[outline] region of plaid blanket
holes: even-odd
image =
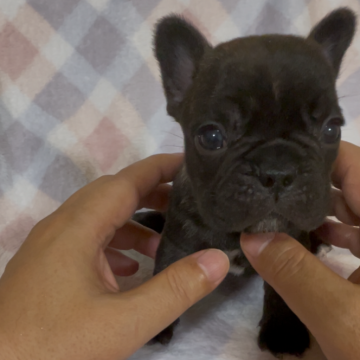
[[[267,33],[289,33],[306,35],[313,24],[337,6],[349,6],[359,13],[360,3],[356,0],[221,0],[0,0],[0,274],[35,223],[54,210],[76,190],[103,174],[116,172],[124,166],[154,153],[182,151],[182,137],[179,126],[167,116],[158,67],[152,53],[152,27],[159,18],[172,12],[181,13],[195,23],[213,44],[239,36]],[[227,359],[272,359],[270,355],[259,351],[255,345],[256,328],[261,312],[261,280],[255,279],[244,285],[242,292],[235,294],[223,289],[196,306],[185,315],[172,344],[165,348],[158,346],[143,348],[131,359]],[[358,35],[346,56],[338,84],[338,90],[347,123],[343,131],[343,139],[360,144],[360,35]],[[329,265],[345,276],[360,263],[345,251],[335,250],[326,259]],[[136,285],[151,273],[152,262],[143,258],[140,273],[129,279],[119,279],[125,289]]]

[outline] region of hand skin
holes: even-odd
[[[130,166],[113,176],[104,176],[81,189],[67,200],[60,208],[35,226],[22,246],[9,263],[0,281],[0,351],[2,359],[12,360],[33,359],[42,360],[55,359],[100,360],[125,359],[171,323],[193,304],[216,288],[226,275],[229,268],[228,258],[222,251],[211,249],[194,254],[177,262],[144,284],[128,292],[120,292],[113,274],[128,275],[137,272],[138,264],[115,250],[133,248],[148,256],[154,256],[159,240],[159,235],[129,220],[136,209],[144,207],[162,210],[166,209],[169,186],[165,184],[172,180],[182,161],[182,154],[153,156]]]
[[[359,360],[360,353],[360,267],[346,280],[334,273],[296,241],[285,234],[276,234],[248,235],[242,234],[241,239],[241,246],[247,257],[253,266],[262,277],[266,281],[274,288],[306,326],[316,339],[328,360]],[[333,197],[332,215],[336,216],[342,223],[327,222],[317,230],[318,235],[326,241],[337,246],[349,249],[355,256],[360,257],[360,232],[359,228],[360,220],[360,148],[349,143],[342,142],[332,175],[333,184],[337,187]]]
[[[148,158],[123,170],[116,175],[102,177],[74,194],[59,209],[36,225],[18,252],[9,263],[0,282],[0,347],[2,356],[8,360],[37,359],[125,359],[170,323],[195,302],[210,292],[222,281],[228,270],[228,259],[221,251],[209,250],[195,254],[179,261],[143,285],[131,291],[120,293],[112,272],[118,275],[129,275],[137,272],[138,264],[115,250],[133,248],[148,256],[154,256],[159,240],[159,235],[128,220],[137,208],[147,207],[162,210],[166,208],[169,188],[165,183],[171,181],[182,160],[182,155],[162,155]],[[275,234],[273,239],[269,236],[242,236],[241,245],[249,260],[262,277],[273,286],[314,335],[329,360],[359,359],[360,348],[360,270],[355,271],[347,281],[335,274],[294,240],[283,234]],[[343,224],[327,223],[318,230],[320,236],[337,246],[349,248],[355,256],[360,256],[360,235],[358,226],[360,222],[360,149],[343,141],[333,174],[333,181],[339,190],[334,192],[333,213]]]

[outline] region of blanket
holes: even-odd
[[[182,151],[183,141],[180,128],[166,113],[166,107],[157,64],[152,52],[152,29],[158,19],[172,12],[183,14],[197,26],[213,44],[239,36],[268,33],[289,33],[306,36],[312,26],[328,12],[339,6],[348,6],[359,13],[360,1],[354,0],[113,0],[0,0],[0,275],[35,223],[53,211],[75,191],[101,175],[114,173],[133,162],[155,153]],[[145,347],[132,356],[132,360],[223,359],[261,360],[272,359],[271,355],[261,352],[256,345],[257,322],[261,317],[262,280],[256,277],[244,283],[240,292],[234,292],[224,286],[188,311],[184,316],[171,344],[165,348],[159,345]],[[345,59],[337,85],[340,101],[347,123],[343,131],[343,138],[360,145],[360,35],[357,35]],[[347,276],[360,262],[343,250],[334,249],[323,260],[342,276]],[[136,286],[150,276],[153,265],[152,261],[135,253],[130,254],[141,261],[140,272],[133,277],[118,280],[124,290]],[[319,350],[315,347],[305,358],[315,358]]]

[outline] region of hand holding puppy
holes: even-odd
[[[127,222],[137,208],[147,207],[162,210],[166,209],[169,186],[164,183],[171,181],[182,161],[182,155],[157,155],[132,165],[113,176],[105,176],[82,188],[65,202],[59,209],[36,225],[18,252],[9,263],[0,281],[0,358],[10,360],[36,359],[40,360],[81,359],[125,359],[178,317],[190,306],[213,290],[227,274],[229,263],[227,256],[218,250],[209,250],[196,253],[177,262],[160,274],[136,289],[121,294],[113,274],[129,275],[137,271],[138,264],[115,250],[133,248],[147,256],[154,256],[159,240],[159,234],[132,222]]]
[[[309,252],[298,242],[284,234],[277,234],[249,235],[243,234],[241,238],[241,246],[248,259],[256,270],[279,294],[315,337],[328,360],[354,360],[359,358],[360,350],[360,268],[346,280],[334,273]],[[333,173],[333,183],[339,189],[334,192],[333,213],[342,223],[327,222],[316,232],[324,240],[337,246],[349,249],[355,256],[360,257],[360,232],[359,228],[360,220],[360,148],[346,142],[342,142]]]
[[[215,288],[225,276],[229,266],[227,257],[219,251],[211,250],[195,254],[179,261],[145,284],[129,292],[120,293],[112,273],[127,276],[137,271],[137,263],[113,250],[132,248],[153,257],[160,237],[148,229],[127,221],[137,207],[149,207],[161,210],[166,208],[169,188],[163,184],[171,180],[182,160],[178,154],[152,157],[126,168],[116,175],[101,178],[77,192],[56,211],[35,227],[19,251],[9,263],[0,282],[0,347],[2,356],[8,360],[37,359],[125,359],[195,302]],[[360,329],[360,271],[353,272],[348,282],[332,272],[294,240],[280,233],[272,239],[261,239],[255,235],[242,237],[241,244],[253,266],[260,274],[284,299],[315,336],[329,360],[350,360],[358,358]],[[319,235],[335,245],[349,248],[355,255],[359,256],[360,233],[356,226],[360,221],[360,148],[343,142],[333,175],[333,182],[339,188],[334,197],[333,213],[344,224],[326,224],[319,231]]]

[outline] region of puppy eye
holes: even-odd
[[[226,146],[226,139],[221,129],[217,125],[211,124],[203,126],[197,131],[195,138],[195,142],[198,148],[209,151],[214,151],[222,149]]]
[[[341,126],[343,121],[339,118],[335,118],[330,120],[324,125],[322,132],[322,138],[325,143],[330,144],[335,143],[339,140],[341,133]]]

